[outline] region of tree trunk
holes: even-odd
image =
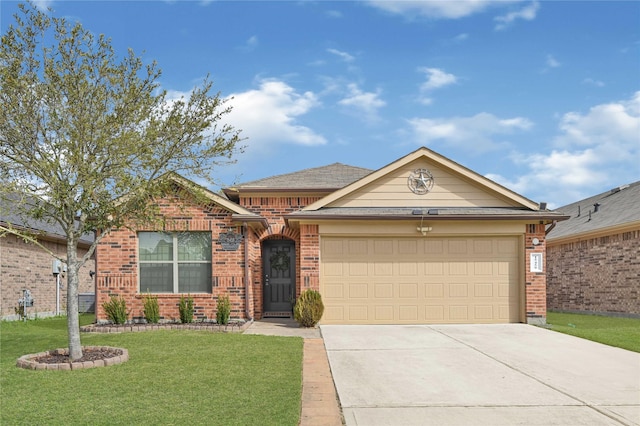
[[[79,270],[81,266],[77,258],[77,246],[74,241],[68,241],[67,252],[67,315],[69,354],[71,360],[75,360],[80,359],[83,355],[80,336],[78,305]]]

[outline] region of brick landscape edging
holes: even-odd
[[[28,354],[20,357],[17,361],[17,367],[34,370],[75,370],[102,367],[124,363],[130,358],[126,349],[104,346],[85,346],[83,350],[97,350],[104,349],[117,350],[121,352],[120,354],[112,357],[99,360],[79,362],[55,363],[51,364],[47,363],[38,362],[37,358],[50,355],[68,355],[68,348],[63,348],[55,349],[50,351],[32,354]]]
[[[151,324],[131,324],[119,325],[109,324],[105,325],[95,324],[84,326],[80,328],[81,332],[94,333],[111,333],[134,332],[140,332],[162,330],[190,330],[232,333],[242,333],[252,324],[250,320],[245,322],[231,322],[226,325],[211,323],[189,323],[185,324],[181,323]]]

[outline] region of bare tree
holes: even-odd
[[[29,4],[22,4],[14,22],[2,36],[0,48],[0,201],[11,204],[12,212],[24,218],[52,224],[61,230],[67,241],[66,257],[60,256],[67,265],[68,282],[67,309],[70,358],[82,358],[77,303],[79,269],[93,254],[97,245],[110,229],[153,218],[158,209],[150,200],[162,194],[168,181],[160,178],[173,172],[211,182],[211,168],[231,161],[238,148],[239,132],[221,120],[230,110],[218,94],[210,94],[212,83],[207,79],[186,98],[170,99],[157,83],[160,73],[155,63],[146,65],[130,50],[118,58],[105,35],[96,36],[79,24],[72,24],[63,18],[52,17]],[[77,249],[80,236],[94,232],[95,240],[86,254],[79,258]],[[38,239],[21,228],[8,225],[0,229],[0,233],[14,233],[38,245]]]

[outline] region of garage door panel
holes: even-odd
[[[394,317],[394,305],[376,305],[374,310],[375,314],[375,318],[376,322],[382,322],[393,321]]]
[[[322,323],[394,324],[401,323],[475,323],[518,322],[520,318],[520,262],[518,237],[434,238],[352,238],[322,237],[321,256],[321,291],[326,304]]]
[[[494,289],[493,291],[494,285],[491,283],[475,283],[474,286],[474,293],[473,293],[476,298],[492,298],[494,294]]]
[[[391,283],[374,283],[374,297],[377,299],[390,299],[394,297],[394,291],[393,293],[394,285]]]
[[[357,322],[369,321],[369,317],[368,313],[369,307],[366,305],[355,305],[351,306],[348,306],[349,316],[349,320]]]
[[[413,299],[417,299],[418,295],[418,283],[399,283],[398,286],[399,289],[398,296],[401,299],[406,299],[408,298]]]
[[[399,318],[401,321],[416,322],[418,321],[418,305],[399,305]]]
[[[436,323],[443,322],[445,318],[444,314],[445,310],[445,305],[426,305],[425,308],[425,318],[426,322],[432,322]]]
[[[373,265],[374,275],[379,276],[392,276],[394,275],[393,264],[394,263],[386,262],[375,262]]]
[[[417,276],[418,274],[418,265],[415,263],[407,263],[403,262],[398,264],[398,272],[400,276]]]
[[[481,305],[479,306],[475,306],[474,309],[474,319],[477,320],[490,320],[494,318],[494,310],[492,305]]]
[[[468,267],[467,262],[450,262],[449,265],[449,275],[464,275],[464,276],[468,275]]]
[[[366,283],[352,283],[348,284],[349,292],[349,298],[354,299],[365,299],[369,297],[368,293],[369,285]]]
[[[452,298],[462,298],[462,297],[466,298],[468,295],[468,284],[466,283],[452,283],[448,285],[449,289],[449,297]]]
[[[424,264],[425,271],[424,272],[426,277],[436,276],[440,276],[444,274],[444,264],[441,262],[429,262]]]
[[[425,284],[425,297],[430,299],[443,298],[444,296],[444,284],[442,283],[429,283]]]

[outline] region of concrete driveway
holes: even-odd
[[[640,354],[604,345],[524,324],[496,325],[364,326],[322,326],[321,330],[335,383],[347,425],[640,425]]]

